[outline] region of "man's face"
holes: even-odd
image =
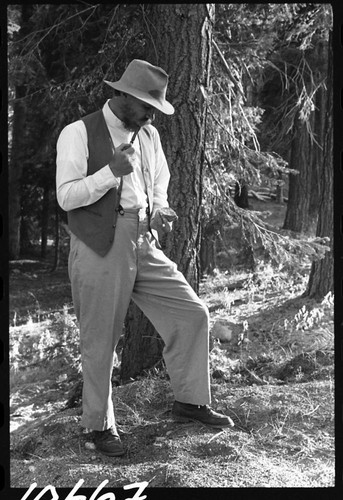
[[[148,124],[152,123],[155,117],[155,113],[156,109],[148,104],[130,95],[126,94],[126,97],[123,97],[121,108],[123,115],[122,120],[126,129],[130,131],[135,131],[141,127]]]

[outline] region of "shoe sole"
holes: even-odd
[[[201,421],[201,420],[189,418],[190,417],[185,417],[176,415],[172,415],[172,417],[175,422],[184,423],[190,422],[199,423],[214,428],[222,428],[231,427],[235,426],[231,424],[230,423],[224,424],[213,424]]]
[[[97,451],[102,454],[111,457],[116,457],[123,456],[125,454],[125,450],[118,452],[107,452],[98,448],[96,448],[96,452]]]

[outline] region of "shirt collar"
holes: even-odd
[[[104,105],[102,109],[104,116],[106,122],[109,127],[114,128],[115,128],[121,132],[126,134],[129,135],[130,133],[124,126],[123,122],[113,113],[109,106],[109,103],[110,99],[108,99]]]

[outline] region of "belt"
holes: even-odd
[[[120,204],[118,208],[118,212],[122,217],[126,214],[132,214],[137,215],[138,219],[141,221],[145,219],[149,216],[149,209],[148,207],[142,208],[123,208]]]

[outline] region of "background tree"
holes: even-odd
[[[332,44],[331,36],[330,38],[328,56],[327,102],[326,106],[325,121],[324,125],[325,135],[323,156],[323,160],[320,164],[319,182],[320,190],[320,202],[317,232],[317,237],[327,237],[330,241],[330,250],[323,259],[313,262],[312,265],[306,294],[311,298],[322,299],[328,292],[333,291],[334,282],[333,263],[333,158],[333,105]]]
[[[263,85],[260,92],[261,105],[265,108],[261,141],[262,147],[276,150],[288,163],[292,171],[289,176],[289,193],[284,228],[299,232],[313,234],[318,214],[318,169],[322,160],[324,115],[328,51],[327,47],[329,29],[332,22],[330,7],[323,5],[313,5],[297,4],[286,8],[291,10],[289,15],[276,24],[279,38],[275,44],[273,53],[268,58],[263,75]]]
[[[323,137],[323,96],[327,90],[325,86],[326,80],[328,51],[327,50],[327,40],[319,40],[315,46],[315,50],[299,51],[293,55],[293,61],[290,68],[288,64],[288,74],[292,74],[292,69],[307,82],[293,92],[293,110],[289,109],[287,113],[294,114],[294,118],[291,133],[289,166],[298,172],[298,175],[290,174],[289,181],[289,194],[284,228],[304,233],[312,233],[317,222],[319,194],[317,189],[318,185],[318,170],[322,161]],[[318,47],[323,47],[319,54]],[[299,62],[294,64],[298,57]]]
[[[27,102],[25,101],[26,91],[26,81],[28,74],[24,68],[17,67],[10,89],[12,95],[15,100],[13,106],[13,111],[10,122],[9,165],[9,176],[8,174],[10,196],[9,197],[9,254],[12,259],[18,258],[20,253],[20,234],[21,212],[20,196],[21,192],[20,186],[26,151],[24,146],[25,138],[25,127],[27,108]],[[12,23],[10,24],[9,37],[11,42],[9,54],[11,59],[16,59],[18,52],[18,48],[15,42],[17,37],[16,33],[19,29],[18,37],[25,37],[29,30],[29,21],[32,11],[32,6],[28,5],[11,7],[12,11]]]

